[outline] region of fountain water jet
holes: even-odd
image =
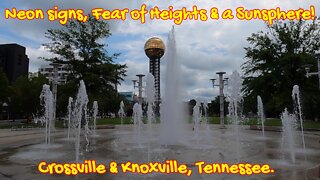
[[[135,135],[136,139],[139,144],[140,147],[141,145],[141,134],[142,122],[143,124],[142,120],[143,114],[141,105],[139,103],[135,103],[133,107],[133,117],[134,127]]]
[[[46,144],[50,144],[51,138],[51,128],[53,121],[54,116],[53,105],[53,95],[50,89],[50,86],[46,84],[44,84],[40,96],[40,101],[45,110],[44,112],[44,116],[39,120],[43,123],[41,124],[45,124],[45,142]]]
[[[263,137],[265,136],[264,131],[264,122],[265,120],[264,109],[262,100],[260,96],[257,96],[257,104],[258,114],[257,112],[259,120],[259,124],[261,124],[262,131]]]
[[[89,126],[88,122],[89,124],[89,122],[87,119],[85,126],[85,133],[86,147],[86,152],[90,151],[89,150],[90,141],[89,140],[89,136],[91,133]]]
[[[160,138],[160,142],[165,145],[172,145],[181,142],[181,138],[185,137],[183,128],[184,120],[184,114],[182,100],[181,96],[182,92],[181,86],[180,67],[178,60],[176,57],[176,44],[174,32],[174,28],[173,27],[170,33],[169,33],[167,45],[166,62],[166,73],[165,90],[163,100],[161,106],[161,117]]]
[[[304,153],[305,151],[305,143],[304,134],[303,125],[302,112],[300,97],[300,92],[299,87],[298,85],[294,85],[292,91],[292,98],[294,102],[294,111],[296,115],[297,116],[299,117],[301,132],[302,141],[303,145]]]
[[[294,144],[295,144],[294,140],[295,136],[296,120],[296,118],[294,114],[290,114],[287,110],[287,108],[285,108],[285,110],[281,115],[281,120],[283,125],[282,138],[282,150],[284,150],[284,147],[285,143],[288,143],[288,149],[289,149],[292,162],[293,163],[295,163],[295,149]]]
[[[98,113],[98,103],[99,102],[95,101],[93,103],[93,122],[94,120],[93,124],[94,122],[93,127],[93,134],[96,135],[96,120]]]
[[[193,126],[194,133],[194,137],[195,139],[199,139],[199,136],[200,126],[202,114],[200,109],[201,105],[199,99],[198,101],[197,99],[196,104],[193,108],[193,119],[194,127]]]
[[[207,113],[208,109],[208,104],[205,100],[203,103],[203,105],[204,115],[202,119],[203,119],[202,122],[203,125],[206,129],[209,128],[208,115],[208,111]]]
[[[118,115],[121,119],[121,127],[123,124],[123,120],[125,116],[124,108],[124,104],[122,100],[120,103],[120,108],[118,112]]]
[[[68,128],[67,137],[69,140],[70,136],[71,124],[72,113],[73,103],[73,98],[71,97],[69,97],[68,104]]]
[[[238,106],[242,99],[242,80],[239,73],[236,71],[234,71],[230,77],[229,82],[228,89],[229,87],[229,97],[228,95],[229,101],[229,117],[231,118],[234,130],[234,135],[236,142],[236,149],[235,147],[236,155],[236,159],[239,163],[240,155],[240,150],[239,146],[240,141],[239,136],[239,122],[240,122],[238,113],[239,111],[239,106]]]
[[[209,141],[209,138],[211,134],[211,131],[209,126],[208,117],[208,104],[205,100],[203,103],[204,116],[202,118],[202,124],[205,130],[206,139]]]
[[[75,148],[76,162],[79,162],[80,141],[81,135],[81,131],[82,121],[83,119],[86,124],[87,112],[88,97],[87,95],[86,88],[85,84],[83,80],[81,80],[78,92],[76,102],[75,100],[73,115],[74,113],[75,128],[77,129],[75,132],[75,138],[76,136],[75,144]]]
[[[154,112],[153,110],[155,98],[155,89],[154,76],[150,73],[148,73],[147,78],[146,87],[147,105],[148,103],[147,112],[147,116],[148,130],[150,135],[152,131],[151,127],[152,123],[152,122],[154,119]]]

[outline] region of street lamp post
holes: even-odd
[[[56,107],[57,97],[57,93],[58,77],[58,67],[59,67],[62,65],[58,63],[52,63],[49,65],[53,66],[53,73],[52,86],[53,102],[53,119],[52,126],[53,124],[52,128],[55,129],[55,125],[56,113]]]
[[[7,120],[9,120],[9,108],[7,107],[9,107],[8,103],[4,102],[2,105],[4,108],[3,113],[6,113],[7,115]]]
[[[316,54],[316,57],[318,61],[317,66],[318,64],[318,72],[310,72],[310,67],[313,65],[306,65],[305,67],[306,73],[306,77],[308,78],[313,75],[318,75],[319,81],[319,91],[320,89],[320,54]]]
[[[215,84],[215,80],[217,79],[209,79],[212,81],[213,87],[214,88],[215,86],[219,86],[219,90],[220,94],[219,93],[220,109],[220,122],[221,128],[225,128],[224,121],[224,92],[223,94],[224,86],[225,82],[227,82],[228,78],[223,79],[223,75],[227,72],[217,72],[216,74],[220,75],[219,76],[219,84]]]
[[[142,86],[143,88],[142,83],[142,78],[146,75],[141,74],[137,74],[139,75],[135,75],[139,78],[138,84],[139,92],[139,103],[141,106],[143,101],[142,96]]]

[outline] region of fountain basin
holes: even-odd
[[[234,179],[249,177],[256,179],[284,179],[288,177],[291,179],[299,179],[307,177],[318,177],[316,172],[320,162],[319,144],[320,132],[305,132],[306,144],[306,155],[304,156],[302,148],[297,148],[295,163],[290,162],[289,152],[285,150],[282,153],[281,146],[281,133],[269,131],[265,132],[265,138],[260,138],[262,132],[256,131],[252,131],[245,127],[240,126],[239,148],[240,162],[244,163],[261,164],[270,164],[271,168],[275,168],[275,173],[266,175],[261,174],[248,176],[233,175],[227,174],[214,174],[206,175],[197,173],[197,168],[193,163],[204,160],[208,163],[227,163],[231,164],[236,163],[236,153],[234,149],[235,140],[230,125],[225,129],[220,129],[218,125],[209,125],[210,133],[205,133],[204,129],[200,129],[199,138],[194,138],[194,133],[192,130],[192,125],[185,125],[185,128],[189,130],[184,138],[178,143],[174,145],[167,145],[159,144],[159,134],[160,130],[159,125],[152,125],[153,130],[151,134],[147,131],[147,125],[143,125],[141,139],[136,139],[134,127],[130,125],[125,126],[115,126],[115,129],[101,129],[97,130],[98,137],[90,137],[90,144],[88,153],[85,149],[86,144],[83,133],[81,139],[79,157],[80,161],[91,159],[108,166],[110,162],[125,163],[129,161],[138,163],[157,162],[163,162],[169,159],[174,159],[181,163],[187,164],[192,169],[194,173],[189,177],[179,174],[151,174],[143,175],[139,174],[121,173],[114,175],[107,173],[103,175],[79,175],[78,179],[99,179],[104,178],[117,179],[138,178],[157,179]],[[51,179],[66,178],[73,178],[62,175],[43,175],[37,172],[37,164],[41,161],[63,163],[75,162],[74,142],[65,141],[65,136],[60,135],[56,137],[53,132],[52,141],[55,144],[53,148],[40,148],[44,140],[36,134],[31,134],[28,140],[22,138],[21,142],[16,141],[13,146],[8,142],[2,146],[0,157],[0,165],[1,173],[8,175],[15,179],[23,179],[27,178],[40,179],[47,178]],[[37,154],[30,154],[30,152],[40,152]],[[20,170],[13,173],[16,168]]]

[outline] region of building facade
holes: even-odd
[[[19,76],[28,75],[29,67],[29,59],[27,55],[26,54],[26,48],[20,45],[16,44],[1,44],[0,47],[0,66],[3,70],[7,77],[10,83],[14,82]]]
[[[65,84],[67,82],[67,78],[71,71],[70,70],[67,65],[66,66],[65,64],[58,67],[57,68],[57,83],[60,84]],[[39,68],[39,74],[41,74],[46,77],[49,81],[50,82],[52,82],[54,77],[54,67],[51,65],[44,65]]]

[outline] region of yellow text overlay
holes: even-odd
[[[199,174],[238,174],[243,175],[262,174],[268,174],[276,172],[272,169],[270,167],[268,164],[261,165],[257,164],[242,164],[244,163],[234,164],[230,165],[226,163],[218,164],[220,163],[208,164],[207,164],[203,161],[199,161],[194,164],[197,168]]]
[[[122,163],[118,164],[117,162],[113,161],[109,163],[109,167],[103,164],[97,164],[95,160],[86,160],[82,163],[67,163],[63,164],[59,163],[47,163],[43,161],[38,164],[38,172],[45,174],[63,174],[67,175],[88,174],[102,174],[109,173],[113,174],[124,173],[141,174],[143,175],[151,173],[170,174],[179,174],[184,175],[188,177],[192,175],[193,171],[195,171],[199,174],[227,174],[242,175],[246,175],[250,176],[256,174],[270,174],[276,171],[267,164],[262,164],[264,165],[256,164],[241,163],[237,164],[215,163],[207,163],[203,161],[199,161],[189,165],[180,163],[176,160],[167,160],[161,163],[160,162],[138,163],[130,162]]]
[[[120,20],[124,21],[128,19],[139,21],[143,24],[148,20],[155,20],[172,21],[177,25],[181,24],[185,21],[212,21],[220,19],[225,20],[237,19],[240,20],[262,20],[271,25],[277,20],[314,20],[316,17],[315,7],[311,5],[309,9],[298,8],[298,9],[283,10],[279,7],[272,9],[247,9],[243,7],[238,7],[233,10],[231,9],[226,9],[222,10],[215,7],[204,9],[199,8],[195,5],[189,8],[184,7],[177,9],[172,6],[169,6],[165,9],[160,9],[156,6],[147,8],[146,4],[142,4],[140,8],[131,10],[127,8],[109,10],[101,8],[93,8],[89,14],[98,20]],[[37,19],[42,20],[46,18],[50,21],[59,21],[60,24],[65,25],[71,18],[85,23],[88,19],[88,16],[84,10],[80,9],[61,9],[57,6],[55,6],[51,9],[49,9],[45,12],[40,9],[18,10],[15,8],[10,9],[6,8],[4,14],[6,19],[31,20]]]

